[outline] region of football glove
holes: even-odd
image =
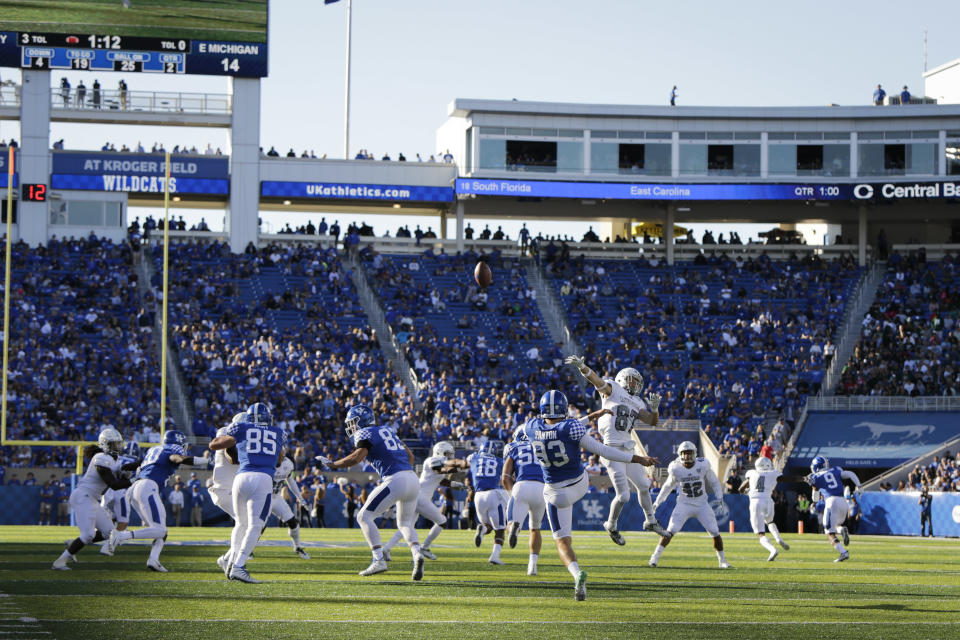
[[[332,470],[331,464],[334,461],[324,456],[321,455],[314,458],[321,466],[323,470],[327,471]]]
[[[658,412],[658,410],[662,400],[662,396],[658,393],[653,392],[648,395],[645,400],[648,407],[649,411],[654,413]]]
[[[578,370],[582,372],[586,367],[583,356],[573,355],[565,357],[564,362],[567,364],[574,365]]]
[[[460,490],[465,489],[467,488],[465,484],[461,482],[457,481],[450,481],[449,485],[451,489],[456,489]]]
[[[711,501],[711,506],[717,518],[721,520],[727,519],[729,516],[729,509],[725,503],[721,498],[717,498]]]

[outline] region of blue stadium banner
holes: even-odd
[[[5,170],[0,176],[0,188],[5,189],[8,187],[8,174]],[[13,188],[19,188],[18,174],[14,172],[13,177]],[[0,194],[1,199],[6,199],[6,194]]]
[[[0,147],[0,188],[6,188],[8,185],[8,169],[7,165],[9,158],[9,149],[5,146]],[[15,171],[18,167],[20,158],[19,149],[15,153],[14,165]],[[13,187],[19,187],[18,176],[16,170],[13,176]],[[0,197],[5,198],[7,194],[3,193]]]
[[[454,194],[453,188],[442,187],[407,185],[391,185],[344,183],[310,182],[261,181],[261,196],[269,197],[344,200],[366,200],[400,202],[452,202]]]
[[[960,423],[954,413],[932,412],[911,412],[907,413],[881,412],[868,413],[852,412],[811,412],[801,433],[789,462],[791,466],[808,466],[812,458],[818,455],[827,457],[833,464],[857,468],[885,468],[895,466],[926,453],[938,445],[960,435]]]
[[[52,189],[99,191],[115,191],[137,193],[164,193],[165,160],[163,154],[97,153],[55,152],[53,156]],[[171,155],[170,172],[170,192],[178,194],[225,195],[229,193],[229,158],[220,156]]]
[[[860,501],[862,510],[859,533],[920,536],[920,523],[919,492],[864,492]],[[939,536],[960,537],[960,495],[953,493],[932,493],[931,520],[934,535]]]

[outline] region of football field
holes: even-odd
[[[770,564],[754,535],[724,535],[731,570],[719,570],[709,538],[701,533],[680,534],[670,545],[656,570],[646,565],[657,538],[650,534],[626,532],[627,547],[616,547],[603,532],[578,532],[573,536],[581,567],[588,572],[586,602],[573,601],[573,580],[558,560],[552,541],[545,536],[538,577],[526,577],[525,533],[515,550],[504,549],[505,567],[487,564],[492,539],[488,536],[480,550],[474,547],[472,532],[446,530],[432,547],[439,559],[428,562],[422,583],[411,583],[409,552],[395,548],[389,572],[365,579],[356,575],[370,560],[358,529],[303,529],[302,535],[311,560],[295,557],[284,529],[270,528],[246,568],[264,584],[252,585],[226,580],[215,563],[229,534],[228,528],[173,528],[161,559],[169,574],[146,571],[147,545],[135,543],[121,546],[114,557],[102,556],[96,544],[81,551],[71,571],[52,571],[50,565],[77,530],[64,527],[0,527],[0,636],[15,638],[177,639],[216,638],[502,638],[830,638],[960,638],[960,541],[893,537],[854,537],[850,562],[833,564],[834,552],[820,535],[786,536],[791,548]]]

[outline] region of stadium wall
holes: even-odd
[[[920,535],[920,525],[919,492],[864,492],[860,501],[862,511],[859,534]],[[960,495],[953,493],[933,493],[932,498],[932,515],[933,532],[938,536],[960,537]]]

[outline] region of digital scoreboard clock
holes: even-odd
[[[47,200],[48,188],[46,184],[23,184],[21,188],[21,197],[23,201],[40,202],[44,202]]]

